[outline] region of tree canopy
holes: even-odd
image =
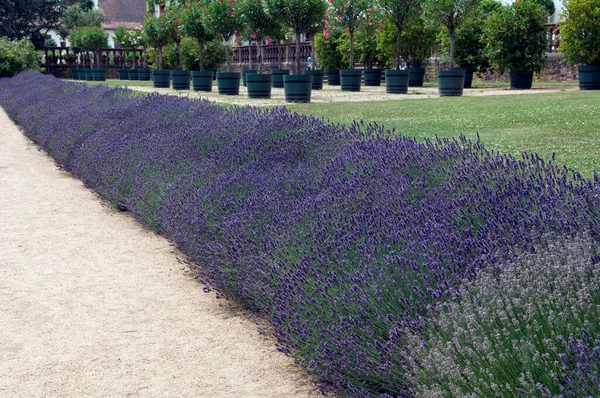
[[[0,36],[5,36],[11,39],[30,38],[37,47],[43,45],[43,35],[49,30],[58,27],[61,15],[60,8],[60,0],[2,0],[0,3]]]

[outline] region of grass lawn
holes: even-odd
[[[517,155],[523,151],[536,152],[546,159],[550,159],[552,152],[556,153],[556,163],[565,164],[579,171],[586,176],[592,176],[593,170],[600,170],[600,93],[592,91],[572,91],[538,94],[504,95],[477,97],[454,97],[363,102],[292,104],[286,106],[293,111],[322,117],[332,122],[347,124],[362,118],[366,122],[376,122],[390,129],[395,129],[395,134],[402,134],[420,139],[435,137],[454,137],[462,133],[471,138],[476,138],[477,132],[486,147]]]

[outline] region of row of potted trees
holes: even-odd
[[[328,57],[323,48],[340,47],[340,38],[345,36],[348,49],[347,70],[340,70],[341,90],[360,91],[363,71],[355,70],[355,41],[359,32],[372,32],[363,35],[364,60],[383,59],[393,53],[395,68],[385,71],[386,91],[390,93],[406,93],[408,85],[418,85],[423,72],[421,63],[430,56],[438,26],[446,28],[447,70],[438,71],[439,93],[444,96],[462,95],[463,88],[470,86],[469,73],[485,71],[491,66],[501,73],[510,72],[512,88],[530,88],[533,76],[544,65],[548,39],[544,22],[551,11],[535,0],[523,0],[504,6],[492,0],[425,0],[379,0],[375,5],[367,0],[329,0],[328,4],[321,0],[210,0],[204,2],[173,2],[159,18],[149,15],[144,22],[144,31],[147,42],[158,50],[155,85],[168,84],[167,77],[172,80],[174,88],[189,88],[190,80],[194,81],[194,90],[212,90],[212,72],[203,72],[202,55],[205,44],[216,36],[226,43],[226,72],[217,73],[219,92],[225,94],[239,94],[240,77],[254,86],[259,83],[264,88],[252,93],[258,96],[269,96],[271,87],[290,82],[290,93],[296,93],[298,100],[310,100],[310,88],[322,88],[323,70],[303,70],[299,54],[300,38],[303,33],[324,30],[317,38],[317,57],[325,67],[341,66],[345,57]],[[599,20],[583,12],[599,0],[567,0],[562,47],[569,62],[599,64],[598,55],[583,58],[582,53],[598,53],[597,41]],[[297,53],[293,74],[286,77],[287,71],[275,71],[264,75],[260,47],[265,37],[276,34],[284,25],[295,33]],[[181,70],[181,55],[177,71],[166,71],[161,68],[163,47],[170,42],[175,43],[180,55],[179,44],[184,36],[197,40],[200,62],[197,74]],[[242,38],[245,30],[258,47],[259,65],[242,76],[231,70],[229,42],[233,37]],[[364,69],[365,85],[378,85],[381,81],[381,68]],[[385,39],[394,42],[394,50],[385,49]],[[330,84],[336,84],[336,72],[328,73]],[[589,31],[584,34],[579,26],[585,23]],[[596,87],[586,83],[583,89]],[[378,38],[373,41],[373,31]],[[579,40],[580,45],[571,45]]]

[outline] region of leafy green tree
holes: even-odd
[[[321,68],[325,69],[336,70],[347,68],[348,66],[347,60],[344,59],[344,55],[340,50],[339,42],[342,36],[342,31],[338,28],[329,29],[329,28],[322,33],[317,34],[315,38],[315,49],[317,61]]]
[[[408,67],[417,68],[423,67],[431,56],[434,47],[436,43],[439,30],[439,26],[426,20],[421,12],[414,12],[406,21],[404,32],[404,37],[401,48],[401,55]]]
[[[544,24],[545,9],[533,0],[521,0],[510,5],[503,6],[489,17],[484,27],[484,38],[486,42],[485,53],[500,73],[508,72],[519,75],[524,75],[534,72],[539,73],[545,62],[545,54],[547,46],[546,28]]]
[[[163,68],[163,52],[164,48],[169,42],[169,38],[168,27],[163,18],[157,18],[150,14],[145,17],[143,24],[143,32],[146,42],[157,50],[156,58],[158,70]]]
[[[464,21],[468,20],[473,12],[479,4],[480,0],[426,0],[426,11],[428,15],[432,20],[436,21],[447,28],[449,36],[449,68],[452,69],[455,67],[455,47],[456,31]]]
[[[487,42],[482,39],[484,35],[483,28],[487,20],[493,12],[497,11],[502,7],[502,3],[496,0],[483,0],[474,11],[471,15],[469,19],[464,21],[456,31],[455,44],[455,63],[462,68],[470,68],[476,73],[480,74],[485,72],[490,66],[490,62],[484,51]],[[443,36],[442,39],[443,44],[447,49],[449,45],[449,40],[448,36]]]
[[[268,12],[275,17],[277,21],[293,30],[296,41],[296,49],[295,53],[296,57],[295,73],[300,74],[302,70],[302,61],[300,58],[300,37],[303,32],[307,32],[315,25],[319,24],[323,19],[328,4],[321,0],[265,0]]]
[[[206,10],[207,26],[226,42],[225,53],[226,51],[226,64],[227,72],[231,72],[231,58],[229,41],[242,27],[242,21],[235,0],[218,0],[208,3]]]
[[[181,20],[180,27],[185,35],[195,40],[199,51],[199,60],[198,62],[200,70],[204,70],[204,52],[206,43],[214,39],[215,35],[211,29],[207,26],[206,9],[206,3],[201,3],[193,1],[187,4],[181,11]]]
[[[85,10],[79,5],[72,5],[64,9],[62,15],[62,26],[68,30],[72,30],[74,27],[81,26],[93,26],[100,27],[104,21],[104,15],[98,10],[90,9],[92,10]]]
[[[256,44],[259,65],[262,69],[263,61],[261,51],[261,46],[264,39],[269,36],[276,35],[281,28],[271,14],[267,12],[266,8],[261,0],[240,0],[238,8],[244,29],[249,36],[250,41],[254,40]],[[249,57],[249,69],[252,69],[252,57]]]
[[[369,0],[329,0],[330,4],[331,4],[329,12],[333,19],[332,18],[333,23],[345,28],[349,35],[349,68],[354,70],[354,39],[355,33],[361,25],[367,9],[370,5]]]
[[[45,33],[49,30],[57,28],[60,23],[60,0],[2,0],[0,3],[0,37],[7,37],[13,39],[29,38],[33,41],[35,46],[39,48],[43,45]]]
[[[569,64],[573,65],[581,63],[589,65],[600,65],[600,0],[566,0],[564,4],[565,9],[563,16],[564,20],[560,25],[560,31],[562,41],[559,50],[563,51],[566,60]]]
[[[108,36],[101,27],[90,27],[84,26],[82,27],[77,27],[71,32],[71,37],[74,47],[85,51],[86,52],[90,52],[95,56],[97,65],[99,62],[99,50],[108,46]],[[90,65],[93,69],[93,64],[90,58]]]
[[[395,48],[396,60],[395,58],[396,69],[399,69],[402,63],[401,55],[402,37],[404,25],[406,20],[411,13],[414,12],[414,9],[420,6],[420,0],[379,0],[378,3],[382,11],[386,14],[389,21],[395,25],[397,34],[395,38]]]
[[[357,31],[356,40],[356,46],[360,55],[359,56],[359,61],[371,69],[376,63],[380,68],[385,67],[388,63],[386,59],[386,56],[377,45],[377,39],[385,25],[384,16],[376,6],[372,6],[367,8],[363,18],[361,28]]]

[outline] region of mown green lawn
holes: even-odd
[[[336,123],[348,124],[361,118],[366,122],[376,122],[390,129],[395,129],[395,134],[402,134],[420,139],[436,137],[454,137],[462,133],[471,138],[476,138],[477,132],[486,147],[517,155],[524,151],[536,152],[548,160],[554,151],[558,165],[566,164],[587,176],[592,176],[594,170],[600,171],[600,92],[586,91],[565,91],[533,94],[411,99],[365,102],[289,104],[288,108],[296,112],[315,115]]]

